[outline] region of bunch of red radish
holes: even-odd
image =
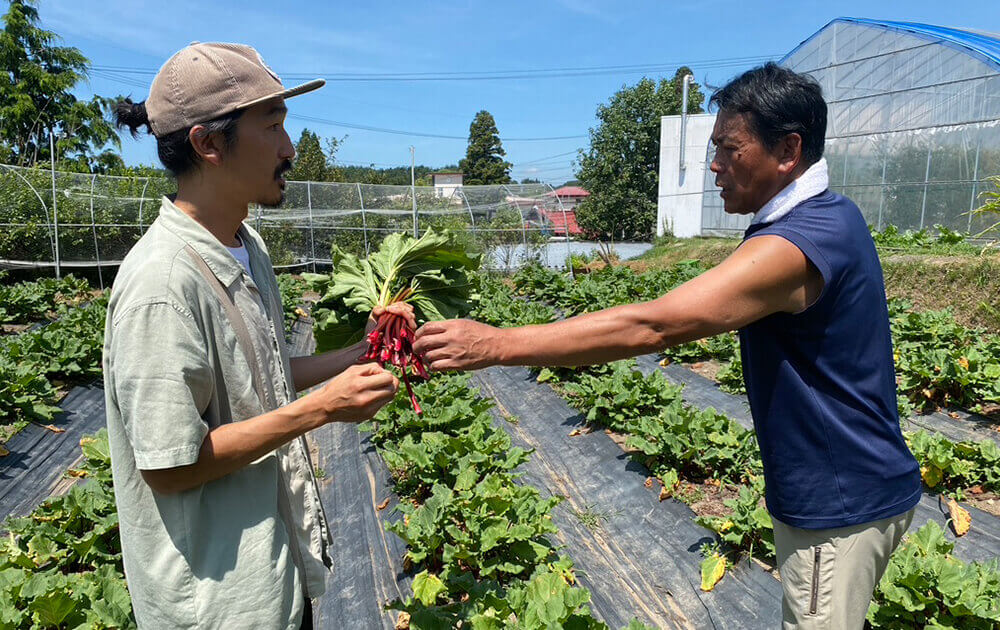
[[[420,355],[414,352],[412,346],[415,332],[404,317],[385,311],[378,318],[376,328],[367,335],[368,349],[361,359],[366,360],[376,360],[383,369],[388,362],[401,370],[404,382],[414,410],[418,415],[422,414],[422,410],[411,387],[408,375],[409,367],[413,369],[414,373],[425,379],[430,378]]]

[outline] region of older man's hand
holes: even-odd
[[[500,330],[488,325],[465,319],[428,322],[417,330],[413,346],[414,351],[421,354],[428,368],[434,371],[455,370],[474,370],[497,364],[500,360],[499,343]]]
[[[390,313],[404,318],[410,328],[415,330],[417,326],[414,309],[411,304],[403,302],[396,302],[384,307],[382,306],[376,306],[373,310],[366,325],[365,334],[370,333],[377,325],[377,320],[385,313]]]

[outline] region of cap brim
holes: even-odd
[[[313,91],[325,85],[325,79],[316,79],[290,89],[279,91],[239,105],[236,109],[238,110],[248,108],[278,97],[286,99]]]

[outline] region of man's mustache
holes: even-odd
[[[292,160],[286,160],[276,169],[275,174],[275,179],[280,178],[285,172],[290,171],[293,167]]]

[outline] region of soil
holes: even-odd
[[[737,498],[739,492],[730,486],[718,486],[707,481],[700,484],[693,484],[685,482],[687,486],[696,486],[697,491],[704,496],[688,506],[699,516],[712,516],[723,517],[729,515],[732,510],[724,505],[724,501]]]
[[[713,381],[717,381],[716,377],[719,371],[723,368],[723,364],[714,359],[712,360],[704,361],[684,365],[689,369],[700,375]]]
[[[1000,517],[1000,495],[994,493],[972,494],[966,491],[963,503],[988,513],[994,516]],[[973,522],[973,527],[976,525]]]

